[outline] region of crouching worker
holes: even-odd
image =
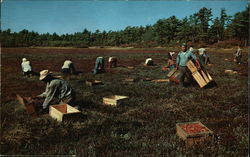
[[[61,70],[62,73],[67,75],[70,74],[75,74],[75,70],[74,65],[71,58],[69,59],[64,61],[64,63]]]
[[[189,81],[190,82],[192,78],[192,77],[188,70],[187,65],[186,65],[188,61],[193,59],[193,61],[194,59],[199,69],[200,67],[200,66],[199,62],[196,57],[191,51],[187,50],[187,45],[184,43],[183,45],[182,43],[181,50],[178,54],[176,62],[176,66],[177,66],[176,68],[180,70],[180,86],[184,87],[184,81],[187,76],[187,78]]]
[[[167,67],[169,70],[169,71],[173,70],[176,66],[176,63],[174,61],[174,56],[175,52],[169,52],[168,55],[167,63]]]
[[[24,76],[30,77],[34,74],[32,69],[32,65],[31,65],[30,61],[29,61],[25,58],[23,58],[22,61],[21,65],[22,69],[22,72]]]
[[[151,57],[147,57],[147,58],[144,65],[147,66],[153,66],[154,64],[154,63]]]
[[[45,83],[46,83],[46,88],[45,92],[37,96],[37,97],[44,98],[46,98],[45,99],[42,105],[43,112],[47,112],[49,109],[49,105],[52,105],[52,101],[58,104],[59,103],[64,103],[68,104],[72,106],[74,105],[75,94],[73,90],[69,84],[65,81],[54,77],[50,74],[53,74],[47,70],[44,70],[40,72],[40,77],[39,79]]]
[[[103,73],[105,72],[105,68],[104,59],[103,57],[97,57],[96,59],[95,66],[93,70],[93,72],[94,74]]]
[[[117,67],[117,58],[115,57],[109,57],[108,64],[109,62],[109,68],[116,67]]]

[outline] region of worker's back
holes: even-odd
[[[26,62],[22,62],[22,64],[21,64],[23,72],[33,71],[32,70],[32,69],[31,65],[29,61],[24,61]]]

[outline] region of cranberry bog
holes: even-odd
[[[154,80],[167,78],[167,71],[162,71],[162,67],[166,66],[167,52],[171,50],[115,49],[88,49],[66,48],[1,48],[1,55],[1,153],[3,155],[68,155],[91,156],[247,156],[248,152],[248,74],[247,48],[243,52],[243,64],[238,65],[233,62],[234,49],[207,49],[213,65],[205,68],[216,82],[217,86],[202,89],[195,83],[184,88],[179,87],[176,83],[168,82],[156,83],[149,81],[143,81],[144,78],[150,78]],[[52,71],[54,75],[61,75],[60,70],[64,60],[71,57],[79,74],[69,77],[68,81],[76,92],[76,104],[82,107],[81,113],[87,117],[76,122],[67,122],[59,123],[48,114],[44,114],[36,117],[28,115],[16,99],[16,94],[26,97],[36,96],[45,90],[45,84],[36,76],[29,78],[22,76],[20,64],[23,57],[27,58],[32,64],[34,71],[38,72],[45,69]],[[176,134],[176,124],[178,123],[199,121],[211,130],[216,136],[212,141],[186,148],[184,143]],[[102,98],[108,95],[125,95],[129,97],[125,104],[116,107],[103,105]],[[90,72],[94,68],[95,60],[97,56],[103,56],[105,60],[106,73],[94,75]],[[118,58],[118,67],[108,69],[107,62],[109,56],[114,56]],[[103,81],[103,86],[88,86],[85,82],[90,79]],[[150,56],[157,65],[150,67],[143,66],[144,60]],[[127,78],[132,78],[139,80],[131,84],[122,83]],[[227,68],[238,72],[234,74],[223,73]],[[179,52],[178,48],[170,51]]]

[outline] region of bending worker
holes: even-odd
[[[181,50],[178,54],[176,63],[177,67],[180,71],[180,86],[184,87],[184,81],[186,76],[188,80],[189,79],[191,78],[191,77],[189,73],[188,72],[187,66],[186,65],[189,60],[193,59],[195,60],[197,65],[198,65],[198,68],[200,68],[200,65],[196,57],[191,51],[187,50],[187,45],[184,43],[183,45],[182,43]]]
[[[61,72],[65,74],[74,74],[75,72],[74,64],[73,63],[71,58],[69,59],[64,61],[64,63],[62,67]]]
[[[22,61],[21,65],[23,74],[24,76],[28,76],[29,77],[33,75],[32,66],[30,62],[31,61],[29,61],[25,58],[23,58]]]
[[[96,59],[95,66],[93,70],[93,72],[94,74],[103,73],[105,72],[105,63],[104,58],[100,56],[101,57],[97,57]]]
[[[73,90],[69,84],[66,81],[53,77],[49,71],[48,70],[44,70],[40,72],[40,80],[46,83],[46,88],[45,92],[37,96],[38,97],[45,98],[42,107],[44,110],[48,110],[49,105],[51,105],[52,100],[58,99],[57,100],[59,101],[56,103],[64,103],[68,104],[72,106],[74,102],[75,94]]]

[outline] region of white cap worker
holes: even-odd
[[[153,61],[151,57],[147,57],[146,62],[145,60],[145,64],[146,66],[150,66],[154,65]]]
[[[109,57],[108,61],[109,67],[109,68],[116,67],[117,67],[117,58],[115,57]]]
[[[26,58],[22,58],[22,64],[21,62],[22,71],[24,76],[31,76],[33,74],[32,67],[30,61],[29,62]]]
[[[72,61],[72,58],[69,59],[64,61],[64,63],[62,67],[61,72],[67,74],[74,74],[75,73],[75,69]]]
[[[42,107],[44,110],[48,110],[49,104],[50,106],[52,101],[55,97],[61,103],[65,103],[70,105],[72,106],[74,102],[75,94],[73,90],[69,84],[64,80],[62,80],[58,78],[56,78],[51,75],[52,73],[47,70],[44,70],[40,72],[40,80],[46,83],[46,91],[36,97],[46,98],[45,99],[42,106]]]

